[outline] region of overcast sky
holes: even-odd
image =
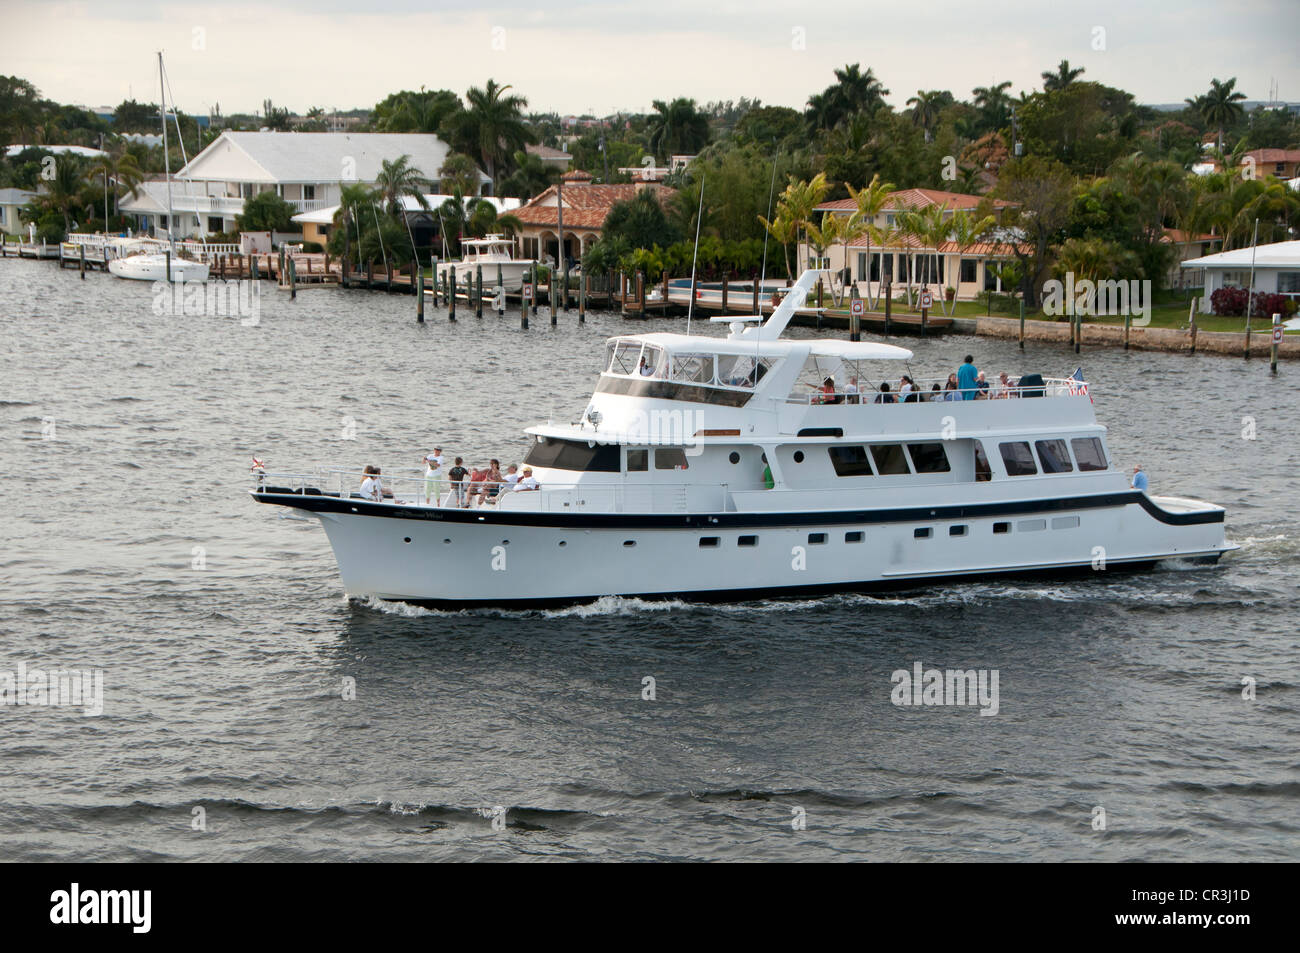
[[[1266,99],[1275,80],[1282,100],[1300,101],[1296,43],[1300,33],[1300,0],[1094,0],[1064,4],[1056,0],[894,0],[888,4],[851,0],[800,3],[763,0],[641,0],[631,3],[573,1],[554,9],[514,0],[474,3],[455,0],[271,0],[257,3],[0,0],[1,72],[29,79],[46,98],[88,106],[114,105],[126,98],[157,101],[156,50],[164,50],[173,92],[182,110],[204,114],[216,102],[226,114],[258,111],[265,97],[294,110],[369,107],[399,88],[450,88],[459,93],[490,78],[514,85],[536,111],[582,112],[645,111],[652,100],[687,95],[701,102],[749,97],[801,109],[809,94],[830,84],[832,68],[854,61],[873,68],[898,108],[921,87],[969,97],[971,88],[1011,79],[1014,93],[1041,85],[1040,73],[1064,59],[1087,69],[1084,77],[1127,89],[1145,103],[1179,102],[1208,88],[1210,79],[1234,77],[1250,99]]]

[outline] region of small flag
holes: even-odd
[[[1080,365],[1073,374],[1068,379],[1069,394],[1073,396],[1088,395],[1092,401],[1089,391],[1089,385],[1084,379],[1082,368]]]
[[[249,470],[255,472],[264,469],[263,461],[255,456],[252,457],[253,463]]]

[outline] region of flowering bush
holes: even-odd
[[[1222,287],[1211,293],[1211,303],[1214,314],[1222,316],[1245,316],[1248,293],[1246,289],[1234,287]],[[1252,314],[1256,317],[1269,317],[1275,313],[1286,317],[1296,312],[1297,303],[1294,299],[1282,294],[1258,292],[1253,295]]]
[[[1214,314],[1222,316],[1244,316],[1248,293],[1246,289],[1234,287],[1222,287],[1211,293],[1211,303]]]

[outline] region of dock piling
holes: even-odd
[[[448,271],[448,282],[447,289],[448,297],[449,321],[453,323],[456,321],[456,270],[453,264]]]
[[[1278,363],[1280,328],[1280,313],[1274,313],[1272,316],[1272,333],[1270,353],[1270,369],[1272,374],[1276,375],[1278,371]]]
[[[412,264],[412,272],[413,278],[416,282],[417,310],[417,323],[423,324],[425,321],[425,288],[423,271],[419,264],[418,255]]]
[[[483,316],[483,291],[482,264],[476,266],[475,283],[475,317],[481,319]]]
[[[80,277],[83,281],[85,278],[85,244],[79,244],[79,271]]]

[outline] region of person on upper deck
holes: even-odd
[[[856,404],[860,403],[860,391],[858,385],[858,378],[854,376],[849,379],[849,383],[845,385],[844,390],[847,404]]]
[[[455,506],[459,508],[466,506],[465,481],[470,472],[463,466],[463,458],[455,457],[454,464],[448,474],[452,489],[452,496],[450,502]]]
[[[991,396],[988,383],[983,372],[979,372],[976,379],[975,385],[976,391],[975,395],[976,399],[987,399]]]
[[[1003,399],[1015,396],[1014,388],[1008,374],[1004,371],[999,374],[998,382],[993,387],[990,397],[998,399]]]
[[[771,468],[765,453],[761,455],[761,460],[764,466],[763,467],[762,477],[764,488],[769,490],[775,488],[775,483]]]
[[[821,386],[817,402],[823,404],[837,404],[843,402],[843,395],[836,394],[835,389],[835,384],[833,378],[827,376],[824,380]]]
[[[942,402],[945,398],[940,386],[938,383],[934,383],[930,394],[927,399],[928,401],[935,402]]]
[[[481,507],[487,501],[495,501],[501,489],[502,477],[498,459],[491,459],[484,477],[484,481],[481,485],[481,490],[478,503]]]
[[[958,388],[957,374],[950,374],[944,388],[943,397],[943,401],[957,401],[963,399],[961,392]]]
[[[638,369],[638,373],[642,376],[650,377],[654,374],[654,368],[649,364],[644,356],[642,355]]]
[[[882,382],[879,391],[874,399],[874,403],[887,404],[895,403],[895,397],[890,391],[890,385],[886,382]]]
[[[540,489],[540,483],[533,475],[533,471],[531,467],[525,466],[523,472],[523,477],[517,482],[516,489],[519,492]]]
[[[366,465],[363,472],[363,476],[360,486],[360,494],[363,499],[381,503],[383,499],[382,490],[382,482],[379,478],[379,469],[371,465]]]
[[[1142,492],[1146,492],[1148,488],[1148,479],[1141,465],[1134,466],[1134,469],[1131,484],[1133,488]]]
[[[967,355],[957,371],[957,386],[963,400],[975,399],[977,392],[976,384],[979,372],[974,363],[973,355]]]

